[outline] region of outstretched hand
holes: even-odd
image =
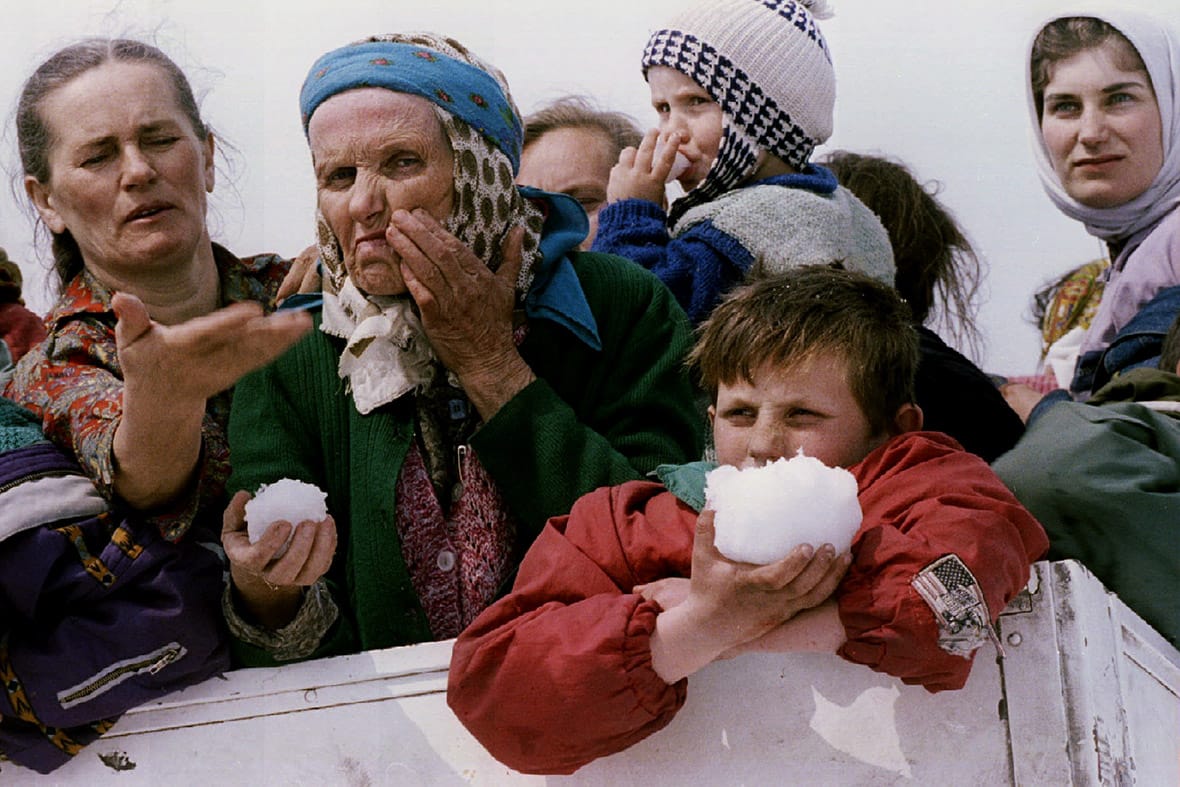
[[[114,435],[114,492],[132,507],[145,510],[172,503],[192,487],[202,449],[202,424],[208,399],[231,386],[245,374],[270,362],[308,332],[312,324],[310,316],[300,311],[264,316],[258,303],[239,303],[178,324],[168,326],[152,320],[144,303],[135,295],[116,293],[111,300],[117,319],[114,336],[123,379],[122,413]]]
[[[714,512],[705,509],[698,518],[689,588],[684,601],[659,615],[652,638],[653,668],[668,682],[674,682],[739,646],[764,635],[801,611],[821,604],[834,592],[850,563],[850,555],[837,556],[831,544],[814,551],[809,545],[801,545],[780,561],[764,565],[740,563],[725,558],[715,547]]]
[[[302,337],[312,326],[311,316],[301,312],[285,312],[264,316],[261,305],[253,302],[237,303],[176,325],[163,325],[152,320],[139,297],[125,293],[116,293],[112,299],[112,306],[118,319],[115,330],[116,344],[125,384],[129,393],[141,390],[158,393],[174,403],[178,400],[198,402],[203,410],[205,400],[230,387],[243,375],[272,361]]]

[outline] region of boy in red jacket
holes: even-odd
[[[1028,580],[1029,564],[1048,548],[1044,531],[981,460],[941,433],[920,432],[923,418],[912,397],[918,351],[908,309],[892,289],[862,275],[819,265],[764,278],[734,292],[708,319],[689,361],[714,399],[710,411],[718,464],[749,465],[804,453],[855,474],[863,520],[848,556],[803,545],[778,562],[761,567],[727,560],[713,546],[713,513],[704,509],[704,475],[712,463],[659,468],[660,483],[640,481],[598,490],[578,500],[570,514],[550,521],[523,561],[513,591],[480,615],[455,643],[447,700],[463,724],[501,761],[522,772],[568,773],[600,756],[620,751],[666,725],[685,701],[686,677],[715,659],[753,650],[824,650],[935,691],[963,687],[976,649],[994,636],[993,621]]]

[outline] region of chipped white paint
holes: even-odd
[[[831,656],[758,654],[713,664],[691,679],[687,706],[667,728],[621,754],[594,762],[569,778],[518,775],[491,759],[454,718],[444,703],[450,642],[372,652],[273,669],[241,670],[128,713],[106,737],[48,778],[0,762],[0,782],[17,784],[156,785],[524,785],[841,784],[1180,784],[1180,655],[1074,562],[1037,564],[1032,589],[1000,619],[1006,657],[1000,664],[988,650],[981,651],[965,689],[933,695]]]
[[[858,694],[851,704],[844,706],[831,701],[812,686],[815,709],[809,726],[830,745],[859,761],[894,772],[908,779],[912,774],[909,764],[902,752],[896,722],[895,704],[899,694],[896,684],[885,687],[871,687]],[[959,731],[966,729],[960,724]]]

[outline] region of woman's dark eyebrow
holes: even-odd
[[[1123,81],[1125,82],[1116,83],[1103,88],[1102,92],[1108,94],[1121,91],[1130,88],[1146,88],[1147,86],[1144,82],[1138,81]]]
[[[1109,94],[1133,88],[1146,89],[1147,83],[1140,81],[1125,81],[1109,85],[1102,88],[1102,93]],[[1075,98],[1077,94],[1075,92],[1061,91],[1062,92],[1046,93],[1044,97],[1045,101],[1064,98]]]

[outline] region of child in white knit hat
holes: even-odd
[[[888,235],[875,216],[824,168],[808,163],[813,149],[831,135],[836,80],[829,50],[814,19],[829,16],[824,0],[710,0],[679,14],[670,25],[651,34],[641,61],[659,121],[638,147],[624,150],[610,176],[607,207],[601,211],[593,249],[629,257],[653,272],[668,285],[695,324],[705,319],[723,294],[755,267],[771,272],[832,259],[892,286],[895,270]],[[687,192],[664,212],[665,183],[674,175]]]

